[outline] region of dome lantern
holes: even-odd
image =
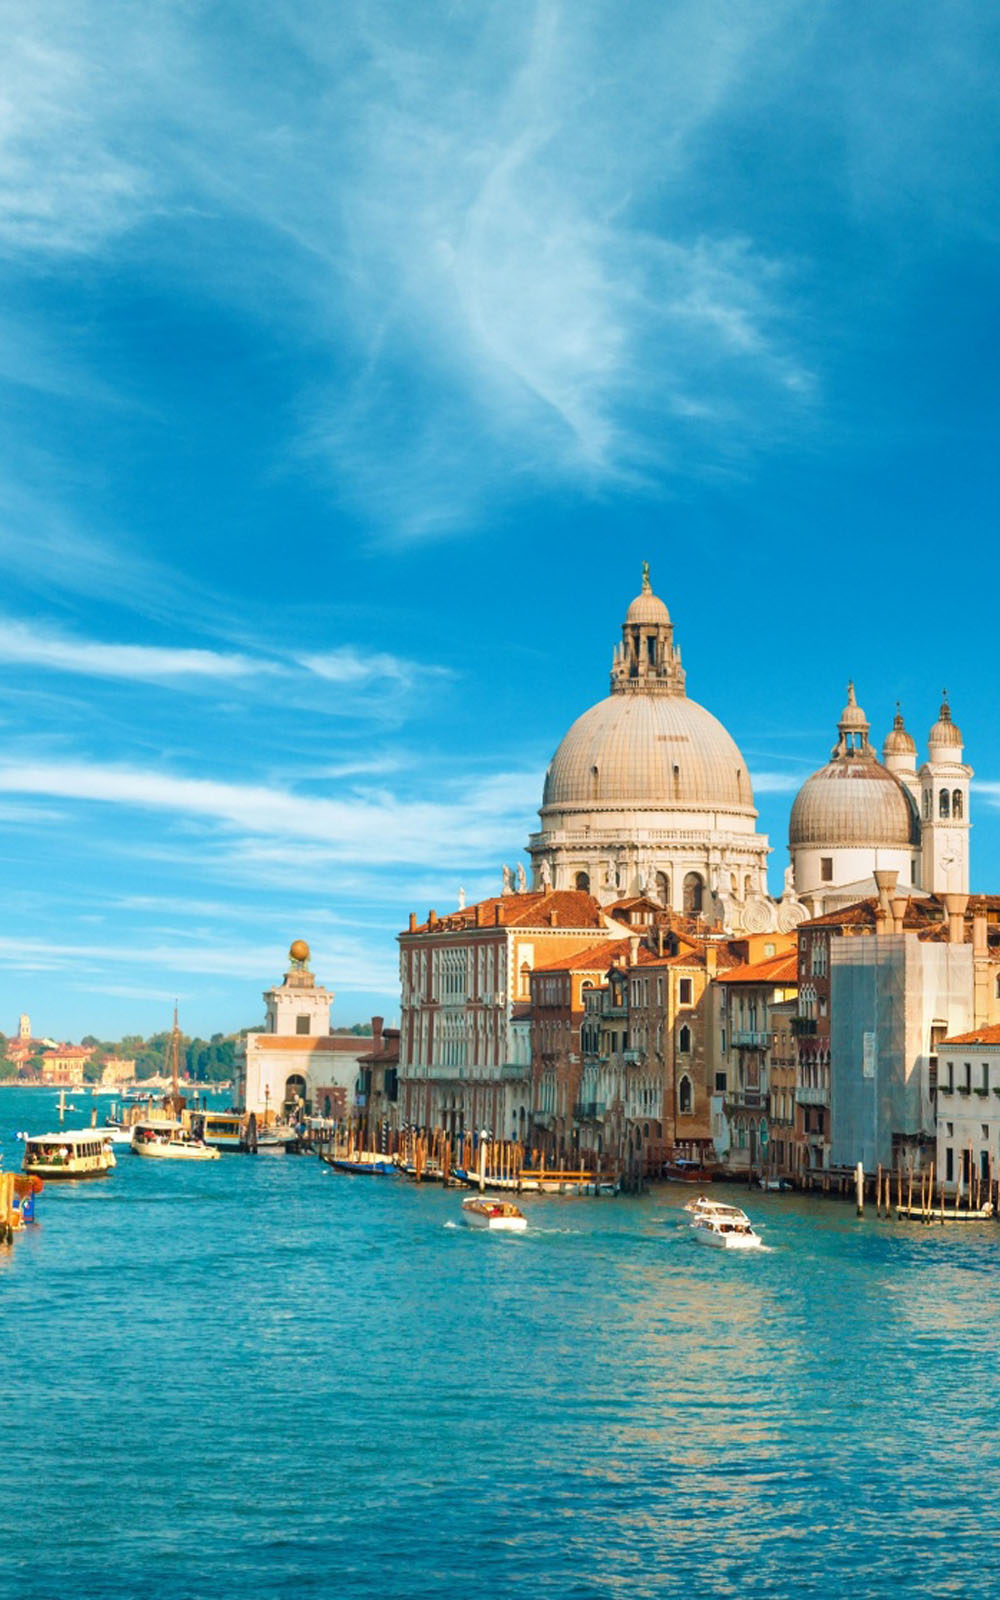
[[[681,652],[673,643],[673,629],[668,608],[652,589],[649,572],[649,562],[642,563],[642,588],[628,608],[622,630],[622,642],[615,649],[611,674],[611,693],[618,694],[638,692],[683,695],[685,678],[681,663]]]

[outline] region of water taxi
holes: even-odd
[[[241,1113],[203,1110],[187,1112],[187,1122],[192,1134],[220,1152],[241,1152],[247,1150],[247,1131],[244,1125],[245,1119]]]
[[[695,1200],[685,1203],[683,1210],[697,1217],[714,1215],[726,1219],[746,1222],[750,1221],[748,1214],[741,1208],[730,1204],[712,1199],[704,1195],[699,1195]]]
[[[518,1207],[509,1202],[478,1199],[468,1199],[462,1202],[462,1219],[468,1226],[492,1231],[524,1232],[527,1227],[527,1220]]]
[[[26,1137],[23,1164],[24,1172],[45,1179],[79,1179],[105,1176],[117,1165],[110,1138],[102,1130],[86,1129],[74,1131],[44,1134]]]
[[[220,1160],[219,1151],[195,1137],[186,1129],[178,1125],[150,1122],[139,1122],[133,1127],[131,1147],[134,1154],[148,1158],[182,1160]]]
[[[698,1243],[716,1248],[745,1250],[762,1248],[762,1240],[755,1231],[747,1214],[737,1207],[709,1202],[701,1206],[697,1204],[684,1208],[694,1213],[691,1229],[692,1234]]]

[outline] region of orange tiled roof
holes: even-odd
[[[740,965],[726,971],[723,981],[727,983],[764,984],[775,984],[781,986],[790,986],[797,983],[797,955],[794,951],[766,958],[759,962]]]
[[[417,926],[414,932],[461,932],[479,927],[488,928],[496,926],[496,908],[500,908],[501,926],[546,928],[551,925],[551,916],[556,916],[556,926],[562,929],[602,928],[606,926],[605,914],[597,901],[588,893],[578,890],[559,890],[495,896],[438,917],[432,930],[427,922]],[[477,909],[481,918],[478,924],[476,918]]]
[[[937,1047],[939,1051],[947,1046],[956,1045],[978,1044],[983,1045],[1000,1045],[1000,1024],[982,1026],[970,1032],[950,1037],[941,1041]]]
[[[623,954],[627,952],[627,939],[606,941],[588,946],[572,955],[544,964],[539,964],[532,970],[536,972],[583,971],[594,971],[605,972],[610,967],[620,962]]]

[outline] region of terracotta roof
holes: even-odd
[[[606,941],[588,946],[572,955],[548,963],[536,965],[532,972],[587,971],[606,972],[611,966],[619,963],[623,954],[627,954],[627,940]]]
[[[496,896],[438,917],[432,930],[427,922],[420,924],[413,932],[461,932],[479,927],[488,929],[496,926],[496,908],[500,908],[501,926],[548,928],[552,916],[556,916],[556,926],[565,929],[593,928],[602,929],[606,927],[606,915],[597,901],[588,893],[577,889]],[[478,909],[481,921],[475,920]]]
[[[940,1042],[937,1047],[939,1051],[947,1046],[956,1045],[978,1044],[983,1045],[1000,1045],[1000,1024],[982,1026],[968,1033],[949,1037]]]
[[[848,906],[826,913],[799,925],[799,932],[822,926],[859,926],[875,928],[876,923],[876,909],[879,904],[878,897],[868,897]],[[942,922],[944,914],[940,901],[934,896],[927,896],[919,899],[908,897],[904,920],[904,927],[908,932],[932,927]]]
[[[781,986],[791,986],[797,984],[797,955],[795,951],[767,958],[761,961],[738,966],[726,971],[723,981],[728,984],[734,983],[749,984],[773,984]]]

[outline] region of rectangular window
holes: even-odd
[[[989,1067],[988,1063],[982,1063],[982,1074],[981,1089],[984,1094],[989,1093]]]
[[[831,883],[833,880],[833,858],[827,857],[822,857],[820,861],[821,881],[825,883]]]
[[[717,1072],[715,1075],[715,1086],[716,1092],[725,1092],[727,1087],[727,1076],[725,1072]]]
[[[692,980],[689,978],[681,978],[679,982],[679,1002],[682,1006],[691,1004],[692,994]]]
[[[954,1177],[954,1156],[952,1147],[948,1146],[945,1151],[946,1161],[946,1169],[945,1176],[948,1183],[952,1182]]]
[[[310,1022],[311,1020],[309,1015],[298,1015],[296,1018],[296,1035],[308,1035],[310,1032]]]

